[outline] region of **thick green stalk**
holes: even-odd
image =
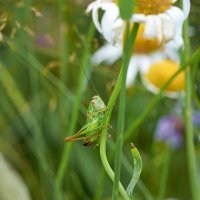
[[[103,137],[103,134],[102,137],[100,145],[100,154],[102,163],[105,170],[109,176],[112,181],[114,182],[114,179],[115,175],[112,169],[109,164],[106,154],[106,144],[107,134],[106,132],[106,137]],[[124,188],[120,182],[119,184],[119,191],[121,195],[124,200],[129,200],[129,198]],[[105,131],[104,134],[105,136]]]
[[[116,146],[115,163],[115,167],[114,171],[115,173],[115,177],[113,187],[113,191],[112,198],[113,200],[117,200],[118,198],[118,188],[120,178],[121,160],[122,155],[123,139],[124,127],[125,115],[125,111],[126,91],[126,80],[127,72],[130,60],[132,54],[133,48],[137,33],[139,25],[140,24],[135,24],[131,33],[129,35],[129,24],[127,24],[127,28],[126,33],[127,31],[126,37],[123,60],[122,71],[121,91],[120,95],[119,106],[118,125],[117,130],[117,139]]]
[[[191,72],[191,68],[188,68],[186,72],[186,97],[185,101],[186,105],[185,111],[185,115],[186,133],[185,131],[186,137],[186,153],[188,168],[190,186],[192,199],[195,200],[199,200],[200,198],[198,189],[197,172],[194,142],[194,133],[192,121],[192,83]],[[188,22],[187,20],[184,24],[183,34],[184,38],[185,48],[183,52],[182,58],[183,58],[182,62],[185,63],[190,56],[190,46],[189,39],[187,34],[188,26]]]
[[[192,100],[191,95],[192,97],[192,92],[191,73],[189,68],[188,71],[186,73],[186,108],[185,113],[186,131],[186,154],[188,167],[189,173],[189,179],[191,191],[192,199],[194,200],[198,200],[200,199],[199,197],[197,177],[197,173],[196,162],[194,144],[194,134],[192,122],[191,117],[192,119]]]
[[[169,79],[161,88],[158,94],[155,96],[153,98],[150,102],[149,104],[138,118],[132,123],[131,124],[126,131],[124,135],[125,135],[124,140],[128,140],[130,136],[133,136],[134,131],[139,127],[146,118],[150,112],[151,112],[154,107],[159,101],[162,97],[164,93],[164,92],[173,80],[184,70],[192,64],[196,62],[197,62],[198,58],[199,60],[200,54],[200,47],[199,47],[186,63],[173,74]]]
[[[67,143],[65,146],[60,164],[58,168],[58,170],[55,183],[55,199],[58,200],[62,200],[63,198],[62,184],[63,184],[64,177],[68,164],[70,156],[71,149],[72,147],[72,143]],[[70,125],[68,133],[68,135],[72,135],[75,131],[77,122],[78,121],[79,111],[81,103],[82,94],[84,89],[84,87],[86,80],[86,79],[83,68],[82,70],[81,68],[80,70],[77,92],[76,91],[76,96],[72,110],[71,122]],[[89,67],[89,54],[90,46],[89,43],[87,47],[86,45],[85,51],[82,62],[84,66]],[[91,41],[93,37],[94,33],[94,26],[91,24],[88,35],[88,41]]]
[[[127,46],[130,52],[127,51],[127,57],[123,64],[123,66],[121,69],[117,82],[112,94],[108,103],[106,112],[105,113],[104,124],[104,128],[102,129],[102,133],[100,145],[100,155],[103,166],[108,174],[112,181],[114,181],[115,175],[112,169],[109,164],[106,153],[106,149],[107,133],[107,128],[109,125],[111,114],[114,106],[116,102],[117,98],[122,86],[123,75],[124,65],[127,65],[129,63],[131,56],[133,45],[136,35],[138,29],[138,25],[135,25],[130,35],[130,40],[127,41],[131,42],[132,40],[132,43],[127,44]],[[119,183],[119,191],[123,199],[129,199],[129,198],[121,183]],[[128,59],[129,57],[129,61]]]

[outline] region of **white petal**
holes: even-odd
[[[124,21],[119,18],[114,22],[112,29],[113,31],[113,38],[112,36],[113,45],[121,45],[123,40],[123,36],[125,25]]]
[[[146,38],[150,38],[155,37],[156,33],[157,35],[155,28],[153,28],[154,24],[154,17],[152,16],[148,16],[145,24],[145,28],[144,37]]]
[[[108,4],[104,7],[101,8],[105,10],[105,14],[104,12],[101,22],[102,32],[105,38],[108,42],[115,43],[117,39],[118,38],[120,33],[117,32],[117,35],[113,29],[113,26],[115,22],[119,16],[119,10],[117,6],[115,4],[111,3],[108,6]]]
[[[101,34],[102,32],[101,26],[99,20],[98,11],[99,7],[95,7],[92,12],[93,21],[97,29]]]
[[[138,71],[138,66],[136,62],[135,61],[134,56],[133,56],[130,61],[128,68],[126,80],[126,86],[129,87],[133,84],[134,81]]]
[[[131,18],[131,21],[141,23],[139,22],[143,23],[146,22],[147,17],[143,14],[133,14]]]
[[[174,49],[174,46],[169,44],[165,45],[165,46],[163,50],[163,54],[167,56],[166,57],[170,59],[171,60],[176,61],[174,62],[180,63],[180,56],[178,52],[176,46]]]
[[[90,3],[86,9],[86,13],[88,13],[93,10],[95,6],[97,3],[95,2],[91,2],[93,3]]]
[[[102,8],[101,7],[101,0],[98,0],[89,4],[86,10],[86,13],[89,13],[91,10],[92,12],[93,21],[98,31],[101,33],[101,28],[100,23],[98,17],[99,19],[98,13],[98,9]]]
[[[164,14],[160,14],[159,17],[161,21],[162,25],[162,31],[164,36],[164,40],[167,41],[171,40],[173,38],[174,34],[174,27],[172,21],[171,23],[171,19],[168,14],[162,13]]]
[[[116,45],[122,44],[123,39],[123,35],[125,26],[125,22],[120,18],[117,18],[117,19],[113,24],[112,28],[113,32],[113,44]]]
[[[162,25],[161,21],[159,17],[160,16],[153,15],[151,15],[147,17],[147,22],[146,20],[145,26],[144,37],[149,39],[152,38],[157,38],[159,42],[161,42],[163,38]]]
[[[112,30],[119,29],[123,29],[125,23],[121,18],[117,18],[117,19],[114,23],[112,28],[114,29]]]
[[[142,74],[146,73],[149,69],[149,68],[152,64],[152,63],[160,61],[164,59],[166,55],[162,52],[164,51],[160,51],[153,53],[149,55],[144,55],[146,54],[138,56],[137,57],[138,60],[137,63],[139,67],[139,71],[141,75]]]
[[[174,32],[175,34],[173,40],[174,42],[177,47],[177,48],[181,46],[183,44],[182,31],[183,24],[184,20],[184,16],[182,10],[179,9],[179,8],[172,6],[166,13],[170,16],[171,20],[171,21],[173,24],[175,30]]]
[[[183,8],[184,18],[185,20],[188,16],[190,11],[190,0],[183,0]]]
[[[117,7],[116,5],[109,0],[98,0],[90,4],[89,5],[86,10],[87,13],[91,11],[92,11],[92,13],[93,21],[97,29],[101,34],[102,32],[102,28],[100,22],[101,20],[99,18],[99,9],[105,10],[105,11],[109,9],[110,9],[110,10],[114,8],[111,8],[111,4],[113,7]]]
[[[156,38],[160,41],[161,41],[163,37],[162,26],[161,20],[160,20],[158,15],[149,15],[145,16],[144,14],[133,14],[131,21],[136,22],[146,23],[145,24],[145,26],[144,37],[149,39],[152,38]]]
[[[142,56],[137,56],[136,59],[136,61],[139,67],[139,71],[140,73],[144,73],[148,71],[149,67],[150,66],[152,57],[151,56],[141,55]]]
[[[95,52],[92,58],[92,62],[94,65],[98,65],[103,62],[105,62],[105,63],[110,65],[112,64],[122,56],[122,47],[120,46],[114,46],[108,43]]]

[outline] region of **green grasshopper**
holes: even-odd
[[[89,146],[93,144],[98,138],[100,136],[103,125],[103,121],[105,113],[106,107],[106,106],[103,101],[100,97],[101,96],[97,95],[93,97],[92,98],[88,107],[87,113],[87,117],[86,124],[75,134],[64,139],[69,142],[71,142],[81,140],[83,140],[85,146]]]

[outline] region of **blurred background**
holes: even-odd
[[[64,138],[75,133],[85,124],[87,107],[91,99],[96,93],[87,79],[93,80],[96,89],[105,103],[107,103],[117,80],[121,61],[116,62],[112,67],[103,64],[96,67],[92,66],[90,60],[92,53],[104,44],[104,39],[95,29],[90,15],[86,15],[85,10],[90,1],[86,0],[32,0],[0,0],[0,9],[0,117],[0,199],[5,200],[15,199],[34,200],[46,200],[55,199],[56,182],[61,161],[66,144]],[[145,120],[141,126],[137,128],[133,136],[129,137],[125,143],[121,178],[122,183],[126,186],[131,179],[133,167],[129,144],[133,142],[138,148],[141,154],[143,162],[143,169],[140,180],[134,191],[135,199],[157,199],[164,164],[168,163],[168,171],[166,193],[165,197],[186,200],[190,199],[184,139],[184,99],[173,100],[163,97]],[[112,183],[103,169],[100,159],[98,146],[85,147],[81,142],[73,142],[65,155],[68,159],[61,190],[65,200],[111,199],[112,189]],[[126,127],[129,127],[145,108],[154,96],[144,88],[138,76],[134,86],[128,89],[127,94]],[[198,113],[198,104],[200,97],[200,71],[198,67],[193,76],[194,91],[195,95],[194,108],[196,112],[195,135],[195,141],[198,163],[200,165],[200,117]],[[191,39],[192,49],[196,49],[200,42],[200,26],[199,22],[200,14],[200,1],[192,0],[192,7],[190,17],[190,23],[193,33]],[[156,141],[155,136],[160,130],[177,131],[183,135],[183,140],[179,146],[171,149],[163,142]],[[115,106],[112,116],[111,123],[113,128],[108,131],[112,139],[108,139],[108,158],[113,167],[113,156],[114,148],[112,140],[115,140],[117,124],[117,106]]]

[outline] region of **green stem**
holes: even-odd
[[[164,162],[161,176],[160,185],[159,189],[158,200],[163,200],[164,198],[166,189],[167,181],[168,174],[170,161],[172,149],[170,145],[168,145],[168,147],[166,151],[166,154],[164,158]]]
[[[63,184],[64,177],[68,164],[71,150],[72,146],[72,143],[67,143],[65,146],[60,164],[58,168],[58,170],[55,182],[55,199],[58,200],[62,200],[63,198],[62,184]],[[82,94],[84,89],[84,87],[86,80],[85,74],[83,69],[80,70],[78,86],[76,94],[76,96],[72,110],[72,114],[70,127],[69,128],[68,135],[72,135],[75,131],[77,122],[78,121],[79,111],[81,103]],[[84,66],[89,67],[89,57],[90,43],[86,46],[82,62]],[[88,37],[88,41],[91,41],[93,37],[94,33],[94,27],[91,22],[91,24],[89,30]]]
[[[198,189],[197,172],[194,142],[194,133],[192,121],[192,85],[191,72],[191,68],[187,68],[189,69],[186,72],[186,100],[185,98],[186,104],[185,116],[186,128],[186,154],[188,167],[190,187],[191,191],[191,195],[193,200],[199,200],[200,198]],[[183,35],[184,36],[185,48],[183,52],[183,64],[190,56],[190,46],[189,39],[187,34],[188,26],[188,22],[187,20],[184,24]]]
[[[109,176],[112,181],[114,182],[114,178],[115,176],[113,171],[109,164],[106,154],[106,137],[104,138],[102,134],[102,137],[100,145],[100,154],[102,163],[105,170]],[[121,195],[124,200],[129,200],[129,198],[124,188],[120,182],[119,184],[119,191]],[[107,137],[107,132],[106,135]]]
[[[108,174],[112,181],[114,181],[115,177],[115,175],[112,169],[109,164],[106,153],[106,149],[107,133],[107,128],[109,125],[111,114],[116,101],[119,93],[121,89],[123,78],[123,74],[127,71],[124,71],[124,68],[129,66],[125,66],[128,65],[131,57],[134,41],[137,33],[138,27],[140,25],[135,24],[135,25],[132,32],[131,32],[129,40],[127,40],[128,44],[126,44],[126,48],[128,48],[124,51],[127,53],[126,58],[124,61],[123,66],[121,69],[117,82],[112,94],[108,103],[106,113],[105,111],[104,126],[105,128],[102,129],[102,133],[100,145],[100,155],[103,166]],[[124,200],[129,199],[129,198],[126,192],[121,183],[119,183],[119,191]],[[132,40],[132,44],[131,42]]]
[[[121,90],[119,104],[119,111],[118,120],[117,135],[116,148],[115,163],[115,167],[114,171],[115,173],[115,177],[113,187],[113,191],[112,198],[113,200],[117,200],[118,198],[118,187],[120,178],[121,160],[122,156],[123,138],[124,129],[125,111],[126,91],[126,80],[127,72],[132,53],[138,29],[139,28],[139,24],[135,24],[133,28],[131,34],[129,30],[130,26],[127,22],[126,38],[124,50],[123,64],[122,67],[122,73]]]
[[[139,117],[133,122],[127,130],[124,135],[125,135],[124,139],[125,141],[129,139],[130,136],[134,136],[132,134],[134,133],[137,128],[138,127],[139,127],[146,118],[150,112],[151,112],[154,107],[159,101],[162,97],[164,93],[164,92],[168,87],[173,80],[184,70],[192,64],[196,62],[199,58],[200,54],[200,46],[191,57],[188,61],[187,63],[186,63],[173,74],[169,79],[161,88],[158,94],[151,100],[149,104]]]
[[[186,109],[185,113],[186,129],[186,154],[188,167],[189,173],[189,178],[191,190],[192,199],[195,200],[199,200],[198,189],[197,175],[196,160],[195,156],[194,139],[194,134],[192,122],[191,117],[192,119],[192,109],[191,104],[192,106],[192,101],[191,94],[192,96],[191,89],[192,85],[191,84],[191,73],[189,68],[188,71],[186,73]]]

